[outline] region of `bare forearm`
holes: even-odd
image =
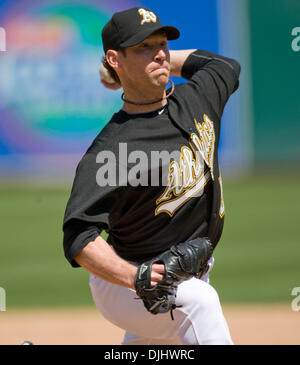
[[[137,268],[133,265],[119,257],[105,240],[100,236],[93,241],[83,248],[83,249],[75,258],[78,264],[91,273],[105,280],[113,283],[119,285],[134,289],[134,280],[137,270]]]
[[[196,49],[191,49],[187,50],[170,50],[170,57],[171,71],[171,75],[174,76],[182,76],[181,73],[182,67],[184,63],[188,57],[192,52],[196,51]]]

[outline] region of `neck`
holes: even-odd
[[[167,104],[167,100],[168,99],[164,98],[163,99],[157,102],[149,104],[150,105],[137,105],[129,103],[125,101],[122,109],[128,113],[130,114],[143,113],[150,112],[158,109],[166,105]]]
[[[135,113],[139,113],[150,112],[161,108],[167,104],[167,98],[173,93],[174,89],[174,83],[170,80],[172,84],[171,90],[167,95],[164,89],[159,92],[154,93],[150,95],[145,96],[140,93],[138,95],[135,90],[133,94],[129,89],[125,90],[121,97],[124,102],[123,108],[122,109],[128,113],[132,114]]]

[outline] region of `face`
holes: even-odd
[[[145,87],[151,87],[156,86],[161,87],[165,87],[168,83],[170,72],[170,54],[167,45],[167,36],[163,33],[157,33],[150,36],[136,46],[126,48],[125,56],[119,52],[120,69],[119,70],[121,77],[126,79],[127,83],[141,84]]]

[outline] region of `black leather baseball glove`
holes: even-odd
[[[207,263],[211,256],[214,248],[208,238],[197,238],[173,246],[166,251],[150,260],[143,263],[139,266],[135,279],[135,286],[137,295],[142,299],[147,310],[153,314],[164,313],[170,311],[172,317],[172,310],[176,308],[175,300],[176,300],[177,285],[186,280],[192,277],[201,278],[207,271],[209,267]],[[151,287],[151,277],[152,265],[155,263],[162,263],[165,267],[165,272],[163,280],[159,281],[154,287]]]

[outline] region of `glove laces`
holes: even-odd
[[[178,305],[174,304],[170,310],[170,311],[171,320],[175,320],[174,319],[173,311],[177,308],[182,307],[182,305]]]

